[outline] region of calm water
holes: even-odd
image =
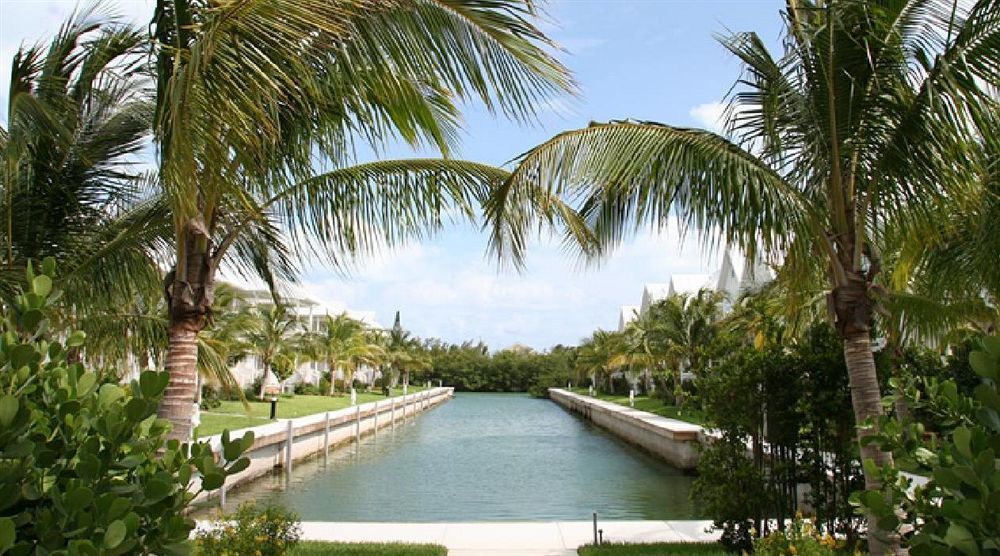
[[[279,472],[230,493],[226,506],[250,499],[277,502],[296,511],[303,520],[348,521],[424,521],[587,520],[595,509],[603,519],[687,519],[695,516],[688,495],[692,478],[624,443],[548,401],[512,394],[456,394],[455,398],[404,424],[397,424],[395,432],[385,429],[363,440],[360,447],[351,446],[296,464],[290,482]]]

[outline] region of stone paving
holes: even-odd
[[[351,542],[396,542],[440,544],[447,547],[451,556],[503,556],[510,555],[533,556],[550,556],[575,554],[578,547],[593,541],[593,524],[589,521],[565,521],[561,522],[486,522],[464,523],[364,523],[342,522],[302,522],[303,540]],[[711,521],[599,521],[598,527],[603,530],[604,542],[710,542],[718,539],[718,533],[705,532]]]

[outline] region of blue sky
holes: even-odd
[[[379,322],[390,325],[394,311],[401,310],[403,324],[417,335],[455,342],[480,339],[497,349],[517,342],[541,349],[558,343],[574,344],[597,328],[615,328],[620,304],[638,304],[644,282],[666,282],[671,273],[710,272],[717,266],[720,253],[704,253],[694,237],[681,244],[674,229],[658,235],[642,233],[626,243],[598,269],[582,269],[554,242],[541,237],[528,251],[528,269],[521,274],[501,273],[485,253],[486,239],[473,225],[452,226],[428,242],[410,245],[363,263],[358,271],[345,278],[319,266],[310,267],[297,291],[334,309],[375,310]],[[557,100],[541,108],[541,123],[526,127],[496,118],[476,105],[466,110],[463,143],[452,156],[499,165],[563,130],[585,126],[588,122],[632,118],[687,126],[714,127],[721,109],[721,102],[739,74],[740,66],[713,38],[718,32],[755,30],[775,49],[780,35],[779,0],[552,0],[541,27],[569,52],[559,55],[579,81],[582,97]],[[20,43],[43,40],[53,33],[77,3],[58,0],[0,0],[0,101],[5,108],[11,58]],[[106,3],[121,14],[144,24],[154,2],[143,0],[112,1]],[[406,152],[394,149],[391,156],[411,156]]]

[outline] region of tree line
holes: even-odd
[[[171,376],[157,410],[173,440],[189,440],[202,346],[214,329],[218,272],[223,268],[260,279],[272,289],[297,278],[306,260],[318,258],[345,270],[367,253],[431,235],[449,217],[481,219],[497,260],[517,267],[538,228],[563,235],[567,246],[590,260],[602,259],[639,227],[662,228],[675,216],[685,230],[762,257],[776,268],[784,325],[815,312],[825,315],[841,342],[866,490],[879,493],[895,463],[881,436],[886,380],[875,359],[882,342],[897,356],[885,373],[901,368],[907,343],[943,344],[950,331],[994,327],[998,295],[998,108],[1000,50],[996,0],[787,2],[780,14],[785,29],[778,54],[753,32],[728,33],[720,41],[744,69],[728,99],[724,134],[641,120],[612,121],[563,132],[517,158],[511,171],[451,158],[464,102],[476,101],[515,121],[532,120],[546,100],[577,89],[571,74],[552,54],[553,42],[537,27],[537,2],[438,0],[332,3],[326,0],[277,0],[217,3],[198,0],[160,0],[148,26],[134,27],[87,9],[74,15],[45,46],[25,45],[12,58],[7,123],[0,134],[2,203],[0,292],[6,313],[16,312],[31,262],[50,257],[58,263],[58,311],[47,323],[49,334],[85,330],[89,339],[65,353],[73,361],[106,368],[155,359]],[[646,367],[674,372],[673,393],[684,404],[683,374],[711,367],[712,357],[690,348],[699,328],[663,329],[671,347],[613,348],[618,337],[595,338],[578,353],[598,379]],[[442,158],[357,163],[354,146],[380,148],[395,140],[436,149]],[[907,541],[891,519],[881,521],[869,511],[869,550],[874,554],[900,552]],[[763,310],[747,329],[772,330],[781,345],[795,340]],[[133,162],[150,141],[156,156],[149,172]],[[513,364],[497,372],[499,386],[518,385]]]

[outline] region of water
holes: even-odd
[[[295,464],[290,482],[280,471],[231,492],[226,506],[248,500],[277,502],[297,512],[304,521],[361,521],[394,522],[587,520],[595,509],[602,519],[691,519],[697,515],[688,498],[692,478],[561,409],[554,402],[513,394],[481,394],[457,393],[454,399],[390,430],[363,439],[360,446],[350,446]]]

